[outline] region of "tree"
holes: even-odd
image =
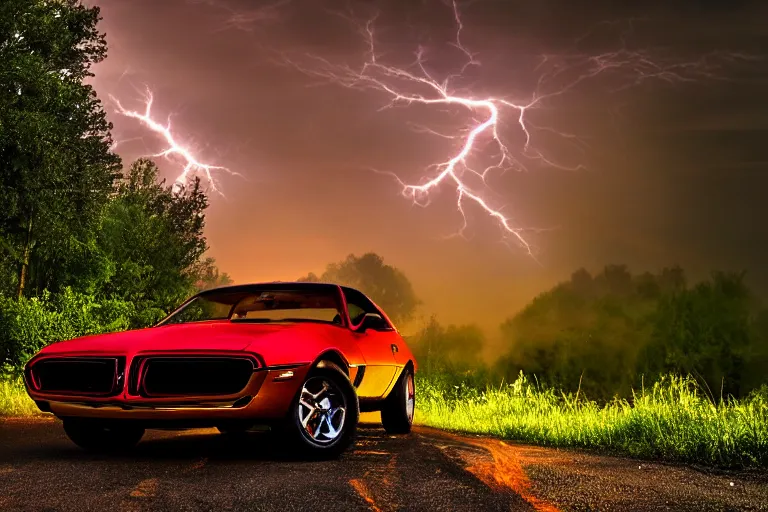
[[[743,274],[713,273],[712,278],[687,289],[684,271],[679,267],[667,268],[656,274],[646,273],[633,277],[623,265],[609,265],[592,280],[585,270],[576,271],[570,280],[537,297],[519,313],[502,324],[502,333],[510,351],[496,364],[498,371],[513,379],[520,370],[535,374],[540,381],[571,392],[580,389],[594,399],[608,399],[615,395],[630,396],[631,388],[639,385],[641,375],[649,385],[662,374],[673,373],[694,376],[716,399],[721,392],[740,396],[766,382],[765,365],[768,361],[768,313],[760,309],[746,285]]]
[[[501,327],[503,337],[510,349],[497,364],[497,370],[513,380],[521,370],[536,374],[539,381],[569,391],[581,390],[594,399],[608,399],[617,394],[626,396],[639,381],[636,369],[638,353],[650,338],[650,314],[655,310],[656,298],[647,297],[639,291],[647,278],[635,279],[623,265],[609,265],[593,277],[584,269],[577,270],[569,280],[538,296],[518,314],[504,322]]]
[[[651,373],[673,372],[693,375],[717,398],[722,394],[740,395],[744,389],[743,381],[751,379],[746,374],[747,364],[753,354],[757,355],[763,353],[765,342],[756,336],[760,323],[753,297],[744,282],[744,274],[714,272],[710,280],[698,284],[691,289],[680,290],[662,297],[654,316],[652,339],[644,354],[644,369]]]
[[[485,338],[480,328],[475,325],[450,325],[446,328],[442,327],[433,315],[429,321],[413,338],[408,341],[421,368],[428,373],[436,372],[441,373],[445,372],[458,375],[463,374],[483,368],[481,353],[485,342]]]
[[[576,294],[583,297],[587,297],[591,295],[593,290],[593,279],[590,273],[586,269],[582,268],[572,274],[570,284]]]
[[[120,168],[120,159],[111,152],[110,124],[92,87],[83,81],[92,74],[89,69],[105,57],[107,48],[104,36],[97,31],[98,7],[85,7],[75,0],[48,1],[36,0],[0,0],[0,170],[0,241],[0,249],[5,267],[15,267],[15,279],[5,287],[14,286],[18,296],[22,296],[31,284],[36,290],[61,288],[73,277],[55,270],[68,266],[78,255],[73,246],[86,246]]]
[[[196,265],[192,273],[196,276],[195,287],[196,291],[201,291],[224,286],[231,285],[233,282],[230,276],[226,273],[221,272],[215,263],[215,259],[210,257],[201,261]]]
[[[674,266],[669,268],[664,268],[658,278],[659,285],[662,291],[666,293],[671,293],[685,289],[686,285],[686,279],[684,270],[678,266]]]
[[[202,273],[210,271],[211,262],[199,261],[208,247],[203,232],[207,199],[197,179],[191,186],[176,190],[159,180],[157,167],[150,159],[140,159],[133,163],[126,177],[117,183],[114,196],[108,203],[101,226],[98,242],[101,253],[110,262],[111,274],[103,285],[101,294],[107,297],[132,302],[147,315],[137,323],[151,323],[175,307],[192,292]]]
[[[400,270],[392,266],[384,264],[383,258],[375,253],[366,253],[359,257],[351,254],[344,260],[338,263],[329,264],[323,274],[319,277],[312,273],[298,280],[308,282],[330,282],[345,285],[359,290],[367,295],[383,309],[395,323],[411,320],[419,303],[409,280]]]

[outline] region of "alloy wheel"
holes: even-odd
[[[414,378],[412,372],[407,375],[406,381],[405,404],[406,413],[409,423],[413,422],[414,415],[415,401],[415,393]]]
[[[332,380],[322,377],[311,377],[304,384],[302,388],[298,406],[298,419],[302,429],[302,433],[312,442],[322,445],[333,443],[341,434],[345,425],[346,409],[346,402],[345,395]]]

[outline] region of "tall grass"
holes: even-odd
[[[632,400],[615,400],[603,405],[576,395],[568,395],[538,386],[521,373],[514,383],[482,389],[461,384],[453,385],[449,376],[427,375],[417,380],[417,423],[449,430],[490,435],[548,446],[585,448],[649,459],[697,463],[722,467],[768,467],[768,393],[765,389],[742,400],[728,399],[715,403],[702,392],[693,379],[668,375],[648,389],[636,392]]]
[[[617,400],[601,405],[580,395],[563,394],[553,389],[539,386],[522,374],[514,383],[481,389],[476,382],[455,384],[456,376],[444,374],[418,376],[416,421],[421,424],[453,431],[492,435],[547,446],[584,448],[648,459],[696,463],[721,467],[768,467],[768,388],[740,400],[728,399],[715,403],[701,390],[693,379],[668,375],[648,389],[637,391],[632,400]],[[0,380],[0,416],[33,416],[41,413],[26,393],[20,380]]]
[[[4,380],[0,379],[0,416],[31,416],[41,414],[36,405],[28,395],[25,390],[23,384],[20,379]]]

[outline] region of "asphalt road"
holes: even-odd
[[[768,510],[768,474],[756,472],[714,472],[688,467],[642,462],[630,459],[598,456],[577,452],[529,447],[478,437],[460,437],[421,427],[407,437],[388,436],[377,425],[362,426],[356,447],[336,461],[308,462],[284,456],[268,435],[252,434],[245,442],[235,443],[211,430],[176,432],[151,431],[129,455],[93,455],[78,449],[66,438],[58,421],[49,419],[33,420],[0,419],[0,510],[310,510],[314,511],[335,510],[478,510],[618,510]]]

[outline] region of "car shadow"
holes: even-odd
[[[223,435],[214,429],[171,431],[148,431],[140,443],[129,450],[118,452],[92,452],[79,448],[63,436],[60,442],[35,444],[16,448],[10,456],[14,458],[34,459],[38,460],[95,461],[113,460],[117,462],[159,461],[197,461],[201,459],[212,461],[277,461],[314,462],[323,460],[308,456],[297,447],[295,443],[285,443],[274,434],[267,432],[253,432],[231,435]],[[378,444],[386,439],[386,435],[381,426],[359,425],[356,438],[356,446]],[[341,455],[342,459],[354,454],[355,446]]]

